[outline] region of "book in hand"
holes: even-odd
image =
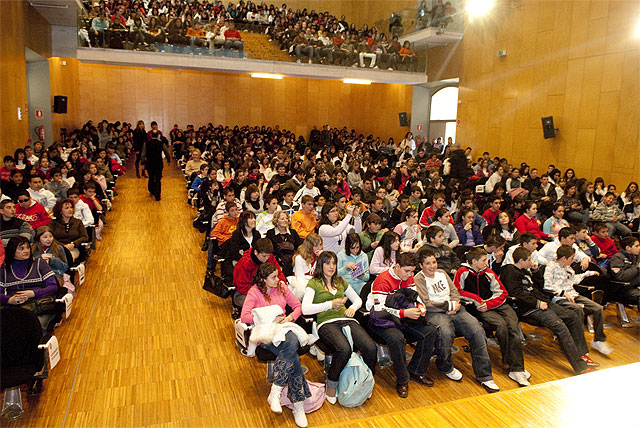
[[[356,267],[355,269],[351,271],[351,278],[353,279],[357,278],[365,273],[363,264],[362,262],[358,262],[357,264],[356,262]]]

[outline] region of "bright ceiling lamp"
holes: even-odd
[[[283,75],[267,73],[253,73],[252,72],[251,77],[255,78],[274,79],[278,80],[283,79]]]
[[[468,13],[471,18],[477,17],[481,17],[487,14],[495,5],[496,1],[494,0],[467,0],[466,12]]]
[[[369,85],[373,82],[371,80],[361,79],[350,78],[347,78],[343,79],[343,83],[352,84]]]

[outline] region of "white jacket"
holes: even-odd
[[[252,312],[254,323],[254,327],[251,332],[250,339],[250,346],[248,349],[248,355],[253,357],[257,344],[271,344],[277,346],[286,340],[286,334],[290,331],[295,333],[301,346],[306,346],[309,341],[309,337],[303,328],[293,322],[281,323],[275,322],[276,318],[282,314],[282,309],[278,304],[264,307],[254,308]]]

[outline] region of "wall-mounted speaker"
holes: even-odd
[[[66,114],[67,112],[67,97],[65,96],[54,96],[54,101],[53,112],[56,113]]]
[[[403,127],[407,127],[409,126],[408,117],[406,112],[400,112],[399,115],[400,126]]]
[[[546,139],[550,139],[555,138],[556,130],[554,126],[553,116],[550,116],[546,117],[541,117],[543,130],[544,138]]]

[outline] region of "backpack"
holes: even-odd
[[[351,330],[349,326],[344,326],[342,330],[352,349],[352,354],[346,365],[340,375],[337,390],[337,398],[339,403],[344,407],[357,407],[363,404],[371,395],[375,384],[373,374],[360,355],[353,351],[353,342],[351,334]]]
[[[325,384],[307,381],[307,382],[311,396],[304,400],[304,409],[307,414],[315,411],[322,407],[324,403],[326,395],[325,392]],[[288,397],[288,386],[285,386],[281,394],[281,405],[293,409],[293,404]]]

